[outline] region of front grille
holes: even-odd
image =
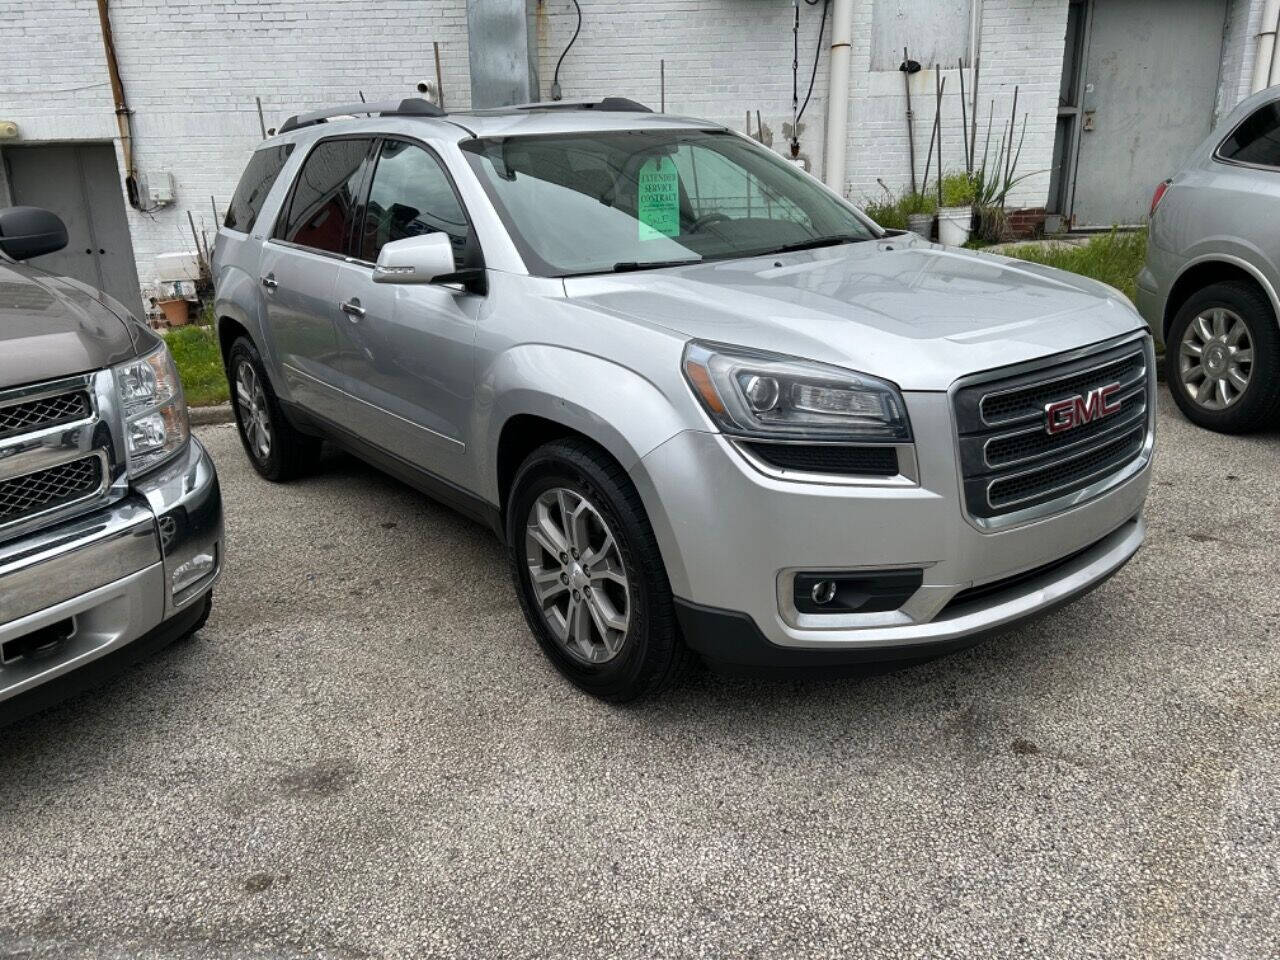
[[[100,458],[95,455],[43,470],[6,480],[0,482],[0,525],[12,523],[41,512],[61,506],[94,494],[102,486],[102,464]]]
[[[966,507],[973,518],[988,519],[1064,498],[1120,471],[1142,453],[1147,440],[1149,380],[1147,342],[1141,340],[1068,361],[1052,361],[1032,372],[992,378],[963,386],[955,393],[955,411]],[[1056,434],[1047,432],[1046,406],[1118,383],[1116,411]]]
[[[891,446],[854,446],[811,444],[745,443],[744,447],[765,462],[779,469],[801,472],[838,475],[882,477],[893,477],[899,473],[898,452]]]
[[[1055,377],[1045,382],[1006,391],[987,392],[981,403],[981,414],[986,423],[993,426],[1039,415],[1047,403],[1082,392],[1100,384],[1115,382],[1130,382],[1145,371],[1145,361],[1140,353],[1096,366],[1096,363],[1084,372]]]
[[[81,420],[89,416],[92,410],[87,394],[82,391],[72,391],[66,393],[24,401],[0,407],[0,438],[31,432]]]

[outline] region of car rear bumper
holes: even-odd
[[[0,722],[11,720],[51,700],[47,686],[65,693],[86,686],[101,667],[127,659],[122,653],[140,654],[190,628],[204,612],[205,598],[220,575],[223,552],[223,521],[219,486],[213,463],[199,441],[193,438],[184,454],[166,468],[133,484],[129,496],[110,506],[0,545]]]

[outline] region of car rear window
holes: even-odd
[[[247,233],[251,230],[261,210],[267,196],[295,146],[291,143],[257,150],[253,155],[240,180],[228,209],[224,224],[229,229]]]
[[[1280,168],[1280,101],[1264,105],[1242,122],[1223,143],[1219,151],[1222,158],[1239,162]]]

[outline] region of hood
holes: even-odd
[[[617,316],[665,327],[689,337],[750,347],[835,364],[889,379],[905,390],[941,391],[961,376],[1062,352],[1145,328],[1143,321],[1123,295],[1102,283],[1054,269],[998,256],[936,246],[905,235],[800,253],[637,272],[565,279],[566,296]]]
[[[101,302],[93,289],[72,279],[52,276],[34,268],[0,259],[0,388],[17,386],[94,370],[126,360],[135,355],[135,346],[128,322]]]

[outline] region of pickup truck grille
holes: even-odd
[[[103,476],[103,459],[95,455],[0,482],[0,525],[12,522],[95,495],[101,490]]]
[[[115,448],[113,400],[115,388],[109,372],[104,371],[0,391],[0,542],[104,505],[124,493],[124,469]]]
[[[963,385],[953,394],[966,508],[971,517],[986,521],[1039,506],[1051,513],[1056,500],[1069,507],[1071,495],[1106,482],[1142,455],[1147,443],[1150,387],[1148,340],[1140,340],[1071,360],[1051,360],[1042,367],[1015,375],[978,378]],[[1070,406],[1078,396],[1082,402],[1064,415],[1070,424],[1057,432],[1050,432],[1050,406],[1062,402]],[[1105,413],[1096,391],[1108,387]]]
[[[6,437],[70,423],[88,417],[92,409],[87,394],[83,391],[72,391],[55,395],[12,404],[0,407],[0,437]]]

